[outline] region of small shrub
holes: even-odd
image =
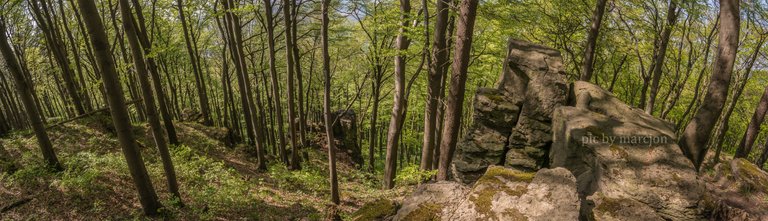
[[[413,185],[422,183],[424,181],[429,179],[437,174],[437,170],[430,170],[424,171],[420,170],[418,165],[409,165],[398,172],[397,176],[395,180],[397,184],[408,185]]]

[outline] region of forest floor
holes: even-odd
[[[168,193],[161,162],[146,125],[135,125],[134,129],[140,143],[145,163],[164,208],[162,216],[152,219],[193,220],[323,220],[330,209],[327,154],[320,149],[308,151],[311,160],[302,164],[303,170],[291,171],[281,164],[271,163],[267,171],[257,171],[255,159],[241,146],[231,148],[209,135],[221,129],[183,122],[175,124],[182,144],[172,147],[171,153],[180,186],[184,207],[176,207],[174,198]],[[50,128],[48,132],[59,158],[66,170],[60,172],[52,172],[42,166],[42,161],[36,141],[29,131],[17,133],[6,139],[0,140],[19,166],[19,170],[11,175],[0,174],[0,220],[120,220],[131,219],[138,220],[151,219],[142,215],[140,204],[118,142],[112,128],[107,115],[97,115]],[[376,176],[356,169],[344,163],[338,163],[338,171],[342,202],[338,209],[342,217],[347,217],[363,204],[382,198],[401,198],[412,190],[414,186],[404,185],[391,190],[382,190]]]

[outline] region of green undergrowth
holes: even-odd
[[[266,171],[258,171],[256,161],[243,146],[228,148],[221,142],[206,135],[199,125],[191,126],[187,123],[178,123],[177,128],[182,145],[171,147],[171,154],[181,192],[181,199],[174,198],[168,192],[165,176],[159,155],[146,131],[146,126],[137,124],[134,132],[142,146],[141,150],[145,164],[159,198],[164,206],[161,217],[151,219],[190,220],[227,220],[236,219],[259,220],[322,220],[329,205],[330,191],[328,179],[327,155],[319,150],[310,150],[310,161],[302,163],[302,170],[291,171],[284,165],[271,160]],[[136,191],[116,137],[101,121],[105,119],[88,119],[65,124],[48,131],[64,170],[57,172],[44,167],[35,138],[21,134],[1,140],[10,154],[21,167],[12,175],[0,174],[0,207],[25,199],[31,200],[3,214],[3,218],[43,220],[58,219],[94,219],[103,220],[150,219],[143,216]],[[363,204],[382,198],[395,198],[405,195],[411,190],[411,186],[399,186],[393,190],[381,191],[377,176],[362,172],[348,165],[339,163],[338,168],[342,204],[339,208],[343,218],[347,218]],[[184,207],[176,207],[179,201],[183,202]],[[270,155],[269,159],[280,159]]]

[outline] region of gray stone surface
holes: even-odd
[[[596,217],[613,217],[605,220],[630,220],[637,214],[647,214],[650,208],[658,217],[669,220],[696,220],[701,218],[698,206],[704,192],[703,183],[699,180],[691,162],[683,156],[669,124],[628,106],[597,86],[584,82],[575,82],[572,95],[587,93],[591,96],[588,104],[579,104],[582,108],[562,106],[555,110],[553,118],[553,145],[550,151],[551,167],[566,167],[576,176],[583,209],[588,213],[593,205],[597,208],[601,208],[600,202],[617,202],[624,206],[608,205],[601,206],[611,208],[634,208],[633,212],[623,210],[612,213],[595,213]]]
[[[557,50],[543,46],[516,40],[510,40],[503,72],[500,77],[496,89],[488,88],[479,88],[474,98],[474,121],[464,138],[458,143],[452,171],[455,179],[465,183],[471,183],[481,176],[486,168],[491,165],[502,165],[526,171],[535,171],[546,166],[548,162],[548,150],[551,143],[551,116],[553,109],[566,103],[567,93],[566,79],[560,54]]]

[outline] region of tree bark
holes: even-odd
[[[435,133],[437,121],[438,108],[441,88],[443,70],[447,68],[448,58],[448,51],[446,33],[448,25],[449,10],[448,5],[448,0],[437,0],[436,7],[435,30],[432,51],[432,61],[430,67],[428,78],[427,103],[425,105],[425,118],[424,125],[423,142],[420,166],[420,170],[428,170],[432,169],[432,164],[435,145]]]
[[[592,76],[593,71],[594,59],[597,41],[599,35],[599,31],[606,6],[607,0],[598,0],[595,9],[593,13],[591,24],[588,34],[584,56],[584,62],[582,66],[582,72],[581,81],[590,81]]]
[[[287,92],[289,132],[290,136],[290,142],[292,150],[291,153],[291,157],[290,168],[293,170],[297,170],[301,169],[298,151],[296,120],[294,93],[294,49],[293,35],[291,6],[292,6],[291,2],[295,0],[283,0],[283,9],[285,29],[286,55],[287,84],[286,88]]]
[[[760,125],[763,123],[765,115],[768,110],[768,87],[766,87],[762,96],[746,130],[735,153],[734,158],[744,158],[748,157],[751,151],[760,129]]]
[[[149,80],[148,72],[141,47],[137,36],[135,23],[130,8],[128,0],[120,0],[119,4],[122,17],[123,28],[131,50],[134,66],[138,75],[144,103],[145,110],[152,132],[154,141],[159,151],[168,185],[169,192],[181,202],[181,197],[175,171],[169,150],[168,145],[165,140],[163,131],[157,111],[151,84]]]
[[[463,112],[463,106],[468,67],[473,35],[474,26],[478,2],[478,0],[463,0],[459,6],[459,15],[457,21],[457,30],[456,45],[454,53],[454,61],[452,65],[452,73],[449,94],[447,97],[442,139],[440,147],[441,149],[437,180],[447,180],[449,176],[449,169],[456,145],[461,124],[461,120]]]
[[[285,165],[289,165],[289,161],[286,150],[286,145],[283,126],[283,115],[282,111],[277,72],[276,68],[275,43],[273,19],[274,19],[272,11],[273,9],[271,0],[264,0],[265,16],[266,23],[265,28],[267,33],[267,37],[269,54],[269,66],[274,104],[274,110],[276,118],[277,132],[276,134],[279,142],[278,146],[279,150],[279,155],[282,161]]]
[[[735,153],[734,158],[747,158],[751,152],[753,144],[759,133],[760,127],[768,110],[768,87],[766,87],[745,132]],[[751,59],[748,65],[745,76],[749,76],[760,52],[762,46],[766,39],[767,36],[761,35],[752,55]]]
[[[667,15],[666,25],[662,32],[660,41],[654,57],[652,73],[652,79],[650,87],[650,93],[645,108],[645,112],[651,116],[653,113],[656,100],[660,85],[659,86],[665,61],[666,52],[672,30],[676,24],[679,13],[677,6],[676,0],[670,0]]]
[[[78,0],[78,4],[83,14],[94,51],[101,71],[102,79],[102,83],[107,92],[107,96],[113,123],[134,183],[139,193],[139,198],[146,215],[154,216],[162,206],[159,201],[146,169],[140,152],[133,133],[122,90],[112,57],[104,25],[102,23],[95,3],[91,0]]]
[[[681,149],[685,156],[691,160],[698,171],[707,152],[707,146],[714,124],[712,119],[716,119],[721,113],[726,100],[732,72],[738,46],[740,29],[739,4],[739,0],[720,0],[720,16],[721,22],[719,28],[719,38],[717,54],[706,96],[702,106],[687,126],[679,142]]]
[[[338,187],[338,183],[336,169],[336,160],[332,125],[331,112],[330,106],[331,106],[330,90],[331,86],[330,59],[328,48],[328,28],[329,20],[328,15],[330,0],[322,0],[322,25],[321,29],[322,43],[322,55],[324,79],[324,98],[323,96],[324,103],[323,107],[326,137],[326,142],[328,146],[328,158],[330,175],[331,197],[331,202],[336,205],[340,205],[340,199]]]
[[[387,147],[385,163],[384,186],[385,189],[390,189],[394,187],[394,179],[396,176],[397,168],[398,142],[401,135],[406,96],[405,95],[405,72],[406,58],[403,54],[407,51],[410,41],[407,36],[407,29],[409,25],[409,16],[411,7],[410,0],[400,0],[401,26],[396,42],[396,47],[398,51],[394,61],[395,69],[394,77],[395,81],[393,110],[392,111],[387,136]]]

